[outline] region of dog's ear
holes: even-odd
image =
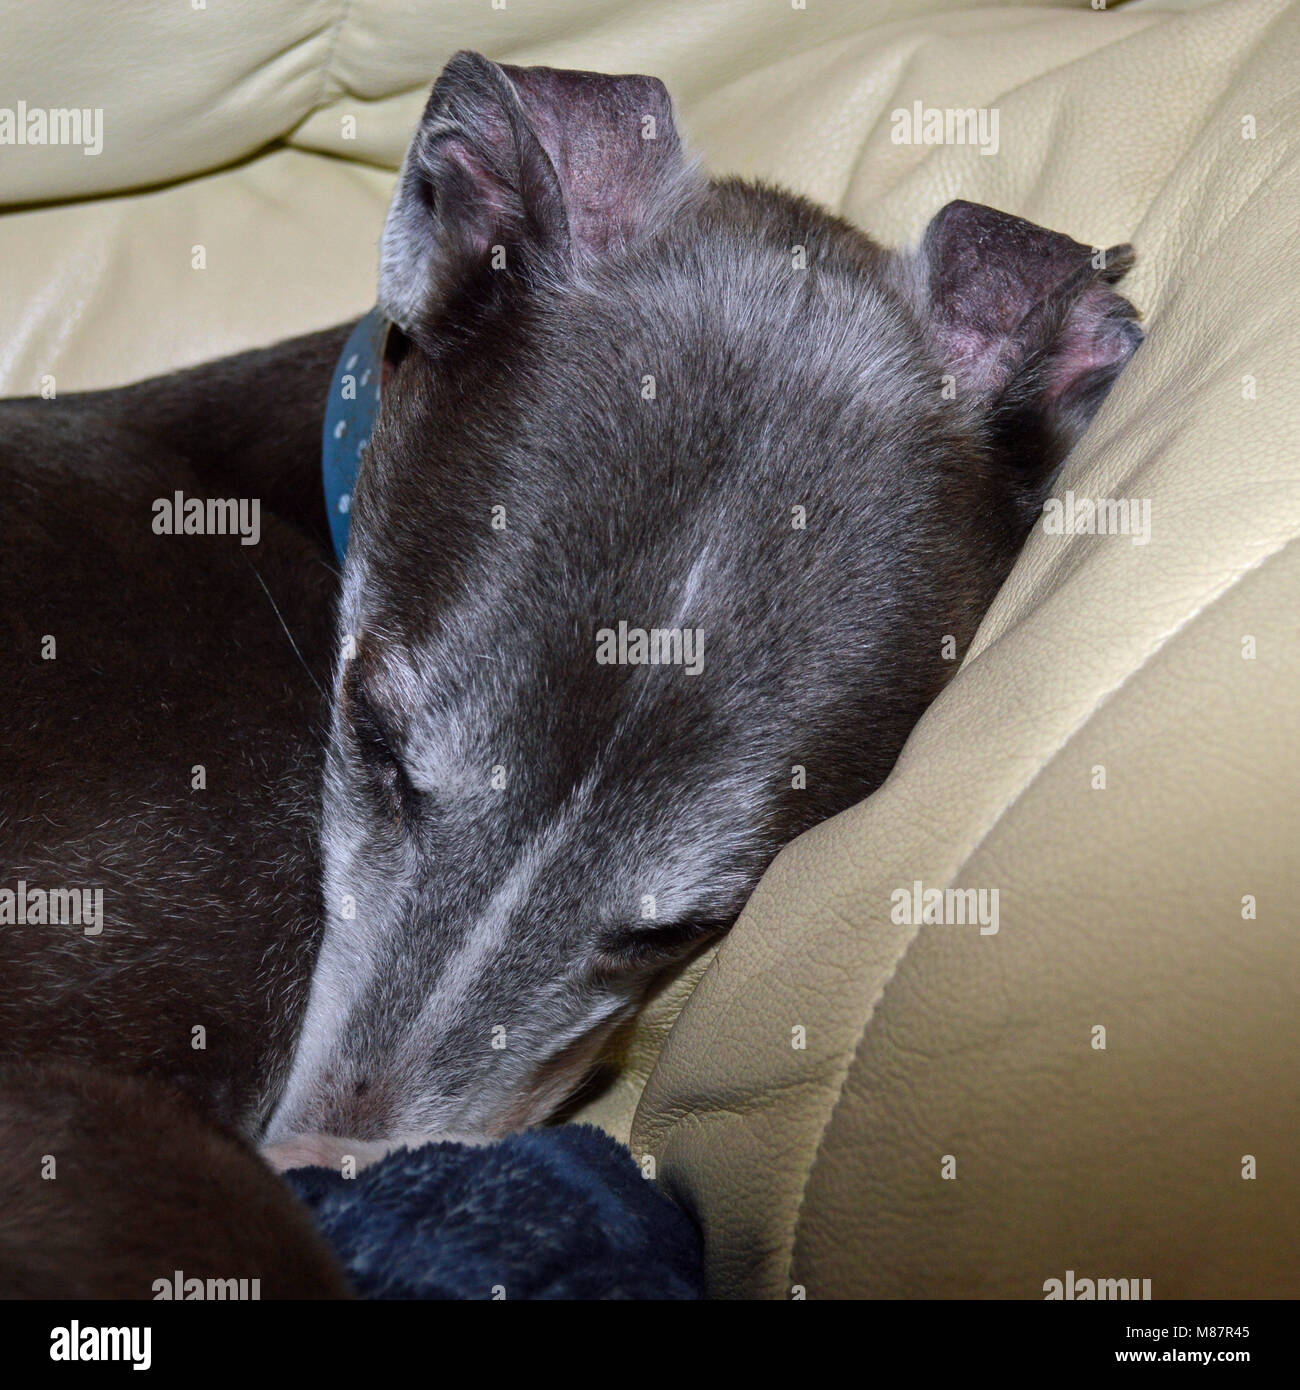
[[[1051,464],[1059,461],[1083,431],[1143,337],[1133,306],[1111,288],[1133,266],[1133,249],[1125,244],[1102,252],[994,208],[957,200],[944,207],[929,224],[916,258],[925,320],[938,358],[955,381],[957,393],[974,397],[990,413],[998,442]]]
[[[560,276],[577,262],[606,253],[670,213],[689,181],[667,91],[656,78],[500,66],[476,54],[462,51],[453,58],[436,82],[402,168],[381,241],[379,303],[391,319],[416,340],[453,296],[491,294],[494,280]]]

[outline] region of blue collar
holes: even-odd
[[[378,307],[361,319],[349,337],[336,364],[329,389],[322,435],[322,475],[326,507],[335,553],[341,565],[345,557],[348,543],[351,501],[361,458],[373,430],[382,386],[382,372],[389,322]]]

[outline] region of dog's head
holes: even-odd
[[[295,1064],[270,1137],[318,1131],[366,1139],[495,1133],[544,1118],[583,1076],[604,1036],[637,1008],[652,980],[727,928],[777,848],[801,830],[869,793],[887,773],[912,725],[952,671],[1039,508],[1044,481],[1092,414],[1139,339],[1131,308],[1109,288],[1129,263],[989,209],[954,203],[936,217],[917,251],[894,255],[808,202],[749,184],[709,181],[683,154],[666,92],[653,78],[512,69],[462,53],[438,80],[400,176],[381,246],[380,303],[398,327],[381,412],[354,497],[323,821],[327,923]]]

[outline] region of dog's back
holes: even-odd
[[[221,1131],[186,1098],[160,1084],[71,1065],[0,1064],[0,1298],[265,1299],[347,1297],[347,1286],[334,1258],[308,1216],[244,1140]]]
[[[9,1056],[67,1060],[149,1074],[185,1090],[218,1119],[256,1134],[266,1114],[302,1002],[320,918],[316,825],[323,701],[304,662],[326,679],[334,589],[319,484],[319,406],[345,334],[331,332],[119,390],[54,399],[0,402],[0,491],[6,496],[0,603],[5,692],[0,711],[0,1049]],[[260,499],[260,543],[244,547],[238,535],[156,533],[154,504],[178,493],[194,498]]]

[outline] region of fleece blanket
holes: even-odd
[[[483,1147],[446,1143],[395,1152],[348,1180],[328,1168],[300,1168],[284,1174],[336,1251],[357,1294],[379,1299],[691,1299],[702,1294],[701,1244],[691,1219],[643,1176],[627,1150],[595,1127],[570,1125],[524,1132]]]

